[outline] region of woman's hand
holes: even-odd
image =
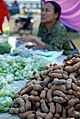
[[[26,36],[21,38],[17,38],[17,40],[24,42],[31,42],[36,44],[39,48],[44,49],[45,47],[45,43],[40,40],[38,40],[40,39],[34,36],[30,35],[28,36]]]
[[[31,35],[23,37],[20,38],[17,38],[17,40],[25,42],[35,42],[36,37]]]

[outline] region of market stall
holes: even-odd
[[[43,119],[43,118],[47,119],[49,117],[52,119],[54,114],[55,119],[56,118],[71,118],[76,116],[80,117],[80,111],[79,113],[80,107],[80,83],[79,79],[80,71],[80,56],[75,54],[68,57],[62,55],[62,51],[60,52],[45,52],[37,50],[38,51],[33,51],[32,49],[28,49],[24,47],[25,45],[23,44],[18,47],[14,47],[16,45],[14,45],[10,53],[6,54],[0,55],[0,79],[1,77],[0,86],[0,118],[11,119],[29,118],[30,119],[33,117],[34,119],[39,118]]]

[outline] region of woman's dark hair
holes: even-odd
[[[53,1],[46,1],[48,2],[44,2],[44,4],[49,3],[51,3],[54,7],[54,13],[58,13],[58,17],[56,19],[58,20],[61,14],[61,6],[57,3]]]

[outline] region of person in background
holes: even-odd
[[[9,22],[9,15],[7,7],[4,1],[2,0],[0,0],[0,30],[2,33],[2,25],[4,20],[4,16],[6,16]]]
[[[18,6],[18,4],[16,0],[14,0],[14,3],[13,1],[12,6]]]
[[[53,1],[47,1],[49,2],[45,2],[42,7],[41,16],[41,22],[39,26],[38,37],[32,36],[28,36],[20,38],[18,38],[16,39],[24,42],[33,42],[41,49],[47,49],[49,51],[57,51],[64,50],[64,54],[66,55],[69,54],[69,53],[71,49],[70,45],[67,39],[67,33],[66,29],[62,23],[61,23],[59,19],[61,12],[61,8],[59,4]],[[40,36],[41,40],[39,38]]]

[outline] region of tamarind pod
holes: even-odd
[[[48,83],[48,88],[50,89],[52,85],[52,83]]]
[[[12,107],[15,108],[19,108],[19,104],[15,102],[13,102]]]
[[[24,107],[25,103],[23,99],[19,97],[20,98],[17,98],[13,101],[19,104],[21,106],[19,107]]]
[[[32,102],[39,102],[40,101],[40,97],[39,96],[35,96],[35,98],[32,94],[32,96],[29,96],[29,100]]]
[[[74,91],[74,93],[75,97],[80,99],[80,91],[76,91],[78,92]]]
[[[65,69],[67,72],[72,73],[73,71],[73,70],[72,66],[66,66]]]
[[[33,88],[33,90],[38,91],[42,91],[42,86],[38,84],[35,84]]]
[[[69,117],[75,117],[74,111],[74,107],[72,107],[68,109],[68,113]]]
[[[25,89],[21,91],[21,95],[29,93],[33,88],[34,85],[32,84],[26,88]]]
[[[53,64],[52,63],[49,65],[45,66],[47,69],[46,70],[50,69]]]
[[[35,118],[35,114],[31,113],[33,114],[28,115],[27,118],[28,119],[30,119]]]
[[[66,74],[62,74],[62,78],[64,79],[68,79],[68,75]]]
[[[36,81],[36,79],[34,79],[31,81],[34,85]]]
[[[77,63],[72,66],[73,70],[74,71],[78,70],[79,67],[80,69],[80,62]]]
[[[21,88],[17,93],[19,96],[21,93],[21,91],[25,89],[25,86]]]
[[[14,114],[19,114],[19,108],[10,108],[9,113],[13,114],[16,113]]]
[[[78,75],[74,72],[69,75],[70,80],[71,78],[73,82],[76,83],[77,83],[77,79],[75,77]]]
[[[20,95],[21,94],[17,93],[14,95],[14,98],[18,98]]]
[[[26,100],[25,109],[27,110],[31,109],[31,102],[28,100]]]
[[[58,73],[63,74],[65,72],[61,69],[57,69],[53,70],[54,73]]]
[[[72,89],[76,91],[80,91],[80,87],[73,83],[72,84]]]
[[[53,67],[50,67],[47,71],[46,70],[47,74],[52,71],[53,71]]]
[[[44,89],[47,93],[48,89],[46,86]]]
[[[27,111],[23,113],[19,113],[19,116],[22,118],[26,117],[31,114],[32,114],[32,111]]]
[[[80,101],[75,107],[75,108],[77,111],[80,110]]]
[[[40,98],[45,99],[46,97],[46,92],[47,91],[43,90],[40,95]]]
[[[48,113],[42,113],[38,111],[36,111],[36,116],[39,117],[45,118],[47,114]]]
[[[60,117],[60,114],[57,113],[53,116],[57,119],[61,118]]]
[[[48,102],[52,102],[53,98],[52,100],[52,90],[50,88],[47,93],[47,96]]]
[[[62,85],[66,83],[67,82],[63,79],[54,78],[53,82],[51,82],[55,85]]]
[[[15,114],[19,114],[19,108],[15,108],[14,111]]]
[[[65,60],[69,60],[72,59],[73,55],[74,54],[70,55],[65,59],[64,58],[64,62]]]
[[[80,112],[74,110],[74,117],[78,119],[80,119]]]
[[[69,95],[73,95],[74,93],[75,92],[71,89],[70,89],[67,91]]]
[[[25,107],[20,107],[19,111],[22,113],[26,112],[25,111]]]
[[[54,90],[59,90],[63,92],[66,92],[66,88],[65,85],[53,85],[51,88],[52,92],[56,91]]]
[[[50,111],[45,118],[46,119],[53,119],[53,115]]]
[[[54,96],[53,99],[54,102],[62,104],[66,102],[66,100],[62,97]]]
[[[52,79],[55,78],[62,78],[62,74],[56,73],[49,73],[49,75]]]
[[[60,103],[56,103],[56,107],[55,110],[56,108],[56,113],[58,113],[62,112],[62,107]]]
[[[33,82],[32,81],[28,81],[25,86],[26,89],[28,86],[29,86],[33,84]]]
[[[26,94],[25,94],[20,97],[26,101],[27,99],[28,101],[28,95]]]
[[[72,95],[68,94],[70,95],[67,94],[68,99],[70,100],[72,97]]]
[[[53,102],[49,103],[50,109],[50,111],[53,115],[55,112],[55,106]]]
[[[73,54],[73,57],[78,58],[80,58],[79,55],[80,57],[80,55],[77,54]]]
[[[39,72],[35,72],[37,71],[33,72],[33,75],[37,76],[35,77],[38,78],[39,76]]]
[[[77,98],[73,99],[70,99],[68,102],[68,106],[70,107],[74,107],[74,106],[78,101],[79,103],[79,99]]]
[[[31,109],[31,103],[28,98],[28,96],[29,95],[25,94],[21,97],[25,100],[25,109],[27,110]]]
[[[51,79],[48,77],[46,77],[43,82],[43,83],[45,86],[49,84],[47,83],[49,83]]]
[[[46,104],[44,99],[42,99],[40,100],[41,104],[41,109],[44,113],[48,113],[49,111],[49,110]]]
[[[43,80],[48,76],[44,75],[43,71],[42,70],[40,73],[41,80]]]
[[[68,98],[63,92],[59,90],[55,90],[53,93],[53,96],[57,96],[62,97],[66,100],[68,100]]]
[[[14,109],[16,109],[11,107],[9,110],[9,113],[14,114]]]
[[[43,81],[39,80],[37,82],[37,80],[33,83],[36,84],[41,85]]]
[[[77,86],[80,86],[80,80],[77,81]]]
[[[79,62],[80,62],[80,58],[74,58],[76,59],[72,59],[71,65],[73,65]]]
[[[33,90],[29,93],[32,95],[37,96],[38,94],[38,92],[34,90]]]
[[[71,94],[71,98],[74,99],[75,98],[74,93],[72,96]]]
[[[66,86],[65,84],[66,88],[67,89],[69,89],[67,90],[71,89],[72,83],[72,78],[71,80],[70,78],[66,80]]]
[[[80,74],[80,67],[77,71],[78,74]]]
[[[40,102],[36,102],[35,105],[38,109],[40,106]]]
[[[56,69],[62,69],[61,65],[57,65],[57,64],[53,66],[54,71]]]
[[[62,113],[62,117],[65,118],[66,118],[67,114],[66,110],[63,106]]]

